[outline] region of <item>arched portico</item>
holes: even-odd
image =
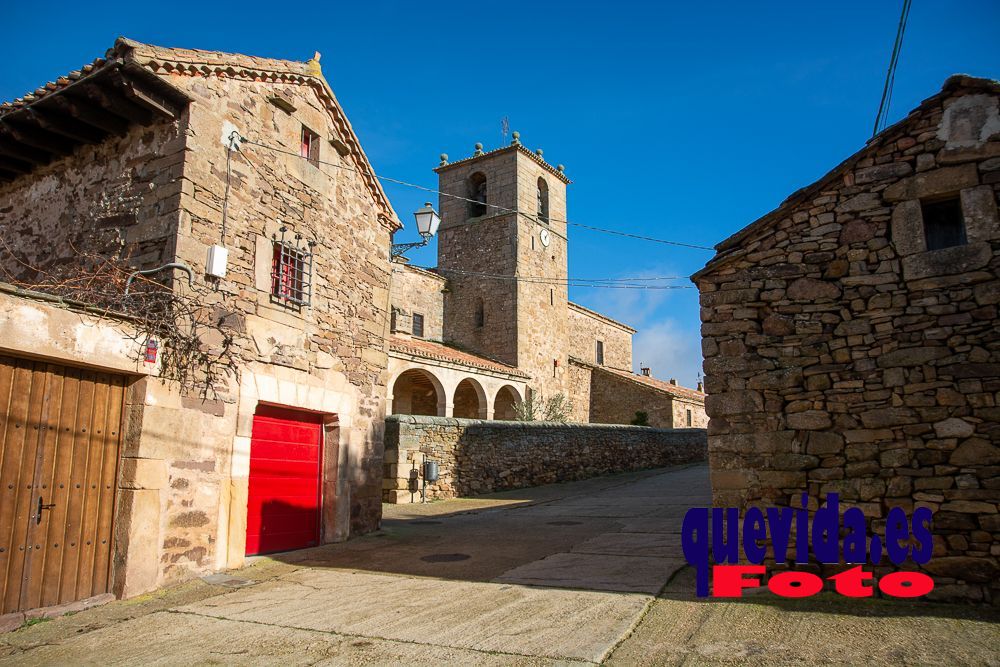
[[[445,416],[447,409],[447,394],[439,379],[430,371],[419,368],[411,368],[398,375],[392,384],[391,394],[392,400],[389,410],[389,414],[405,414],[439,416]]]
[[[481,384],[475,379],[468,377],[461,380],[455,388],[453,403],[453,416],[457,418],[480,419],[488,419],[489,405],[488,398]]]
[[[511,421],[515,419],[515,407],[522,399],[518,391],[512,385],[503,385],[497,392],[493,402],[493,418],[496,420],[504,420]]]

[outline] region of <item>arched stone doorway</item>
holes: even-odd
[[[466,378],[457,385],[454,396],[453,405],[453,416],[457,418],[478,419],[485,419],[487,415],[486,395],[481,385],[471,378]]]
[[[522,400],[515,389],[509,385],[504,385],[497,393],[494,403],[494,420],[506,420],[510,421],[515,419],[515,405]]]
[[[392,414],[405,414],[439,416],[443,416],[443,390],[439,381],[430,372],[420,369],[410,369],[399,375],[393,385],[392,392]]]

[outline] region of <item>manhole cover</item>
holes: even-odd
[[[432,520],[415,520],[410,523],[416,525],[439,525],[443,522]]]
[[[559,526],[564,526],[581,525],[583,522],[575,521],[553,521],[548,523],[548,525]]]
[[[448,554],[444,553],[442,554],[432,554],[421,557],[421,560],[428,562],[453,562],[462,561],[470,558],[469,554],[454,553]]]

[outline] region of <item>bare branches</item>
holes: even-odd
[[[54,263],[42,269],[19,255],[0,237],[0,279],[22,288],[59,296],[72,305],[80,305],[100,309],[104,315],[128,321],[134,334],[125,335],[143,346],[151,339],[156,339],[162,354],[160,377],[180,384],[183,390],[196,391],[205,397],[215,397],[226,384],[228,379],[239,375],[237,328],[230,323],[230,313],[220,301],[225,296],[201,286],[188,287],[185,280],[174,282],[168,273],[162,282],[143,276],[136,276],[126,296],[126,284],[134,269],[126,259],[83,251],[73,246],[72,261]],[[19,268],[11,271],[8,260],[13,260]]]

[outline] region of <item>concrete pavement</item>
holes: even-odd
[[[261,559],[231,575],[242,588],[226,587],[224,578],[193,582],[134,600],[122,601],[0,635],[0,664],[461,664],[510,665],[611,663],[616,664],[1000,664],[1000,615],[982,607],[909,604],[892,600],[847,601],[828,596],[790,602],[762,594],[740,602],[696,601],[692,577],[681,556],[679,530],[686,509],[708,504],[707,470],[704,465],[630,474],[418,506],[386,506],[383,531],[346,543]]]

